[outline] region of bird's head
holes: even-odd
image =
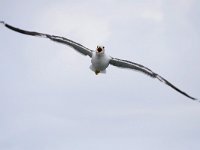
[[[103,46],[97,46],[96,51],[96,53],[101,54],[103,54],[105,51],[105,47]]]

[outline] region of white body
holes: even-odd
[[[92,65],[90,67],[91,70],[95,72],[104,72],[105,70],[109,65],[109,64],[111,57],[106,55],[105,52],[100,53],[94,52],[92,53],[92,57],[91,61]]]

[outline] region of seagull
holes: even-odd
[[[89,56],[91,59],[91,64],[90,69],[95,72],[96,76],[97,75],[100,73],[104,73],[109,65],[112,65],[121,68],[131,69],[145,74],[153,78],[155,78],[164,83],[178,92],[189,98],[193,100],[197,100],[197,99],[189,95],[178,88],[164,78],[158,74],[154,72],[150,69],[142,65],[131,61],[115,58],[110,56],[105,53],[105,47],[103,46],[98,46],[97,45],[96,50],[92,50],[76,42],[64,37],[53,35],[41,33],[33,31],[29,31],[25,30],[12,26],[8,24],[3,21],[0,21],[1,25],[2,24],[9,29],[20,33],[32,36],[42,37],[43,38],[47,38],[53,41],[70,46],[78,52],[86,56]]]

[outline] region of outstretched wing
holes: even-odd
[[[17,28],[10,25],[2,21],[0,21],[0,23],[4,24],[5,26],[6,27],[14,31],[24,34],[28,35],[41,37],[50,39],[50,40],[64,44],[65,44],[73,48],[77,51],[84,55],[88,55],[88,56],[92,57],[92,54],[93,50],[91,50],[78,43],[66,38],[58,36],[47,34],[31,31],[28,31]]]
[[[142,65],[129,61],[116,58],[111,58],[110,63],[111,65],[119,67],[124,68],[132,69],[143,73],[153,78],[157,78],[159,80],[172,88],[180,93],[193,100],[197,100],[196,98],[192,97],[186,93],[182,91],[168,81],[156,73],[153,72],[153,71],[146,67]]]

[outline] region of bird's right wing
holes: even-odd
[[[143,73],[153,78],[157,78],[160,81],[164,83],[180,93],[193,100],[197,100],[196,98],[192,97],[178,88],[168,81],[161,76],[154,72],[148,68],[140,64],[135,63],[127,60],[124,60],[116,58],[111,58],[110,63],[110,64],[114,66],[123,68],[132,69]]]
[[[28,35],[41,37],[50,39],[50,40],[64,44],[69,46],[73,48],[80,53],[84,55],[88,55],[88,56],[92,57],[92,54],[93,50],[91,50],[78,43],[64,37],[63,37],[47,34],[32,31],[28,31],[17,28],[10,25],[2,21],[0,21],[0,23],[1,23],[6,27],[14,31],[24,34]]]

